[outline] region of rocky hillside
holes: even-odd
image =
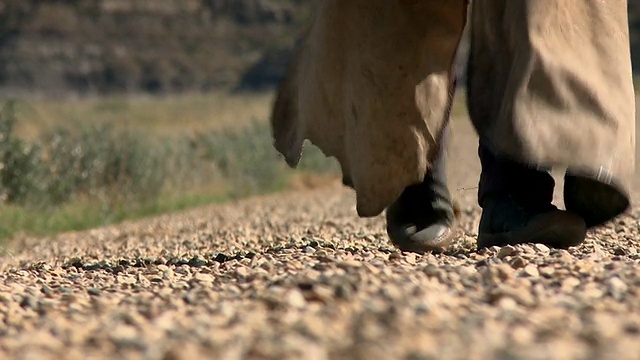
[[[155,93],[189,91],[234,86],[241,82],[243,74],[260,61],[265,53],[290,46],[294,33],[309,11],[311,0],[64,0],[2,0],[0,4],[0,87],[6,89],[50,93],[62,90],[89,93],[134,92],[138,91]]]
[[[73,93],[96,94],[127,92],[169,93],[234,87],[257,88],[270,85],[279,79],[288,58],[294,35],[308,17],[314,0],[19,0],[1,0],[0,5],[0,94],[32,93],[57,94]],[[640,1],[629,1],[634,29],[640,29]],[[640,38],[636,33],[633,48],[640,50]],[[640,51],[635,51],[636,63],[640,65]]]

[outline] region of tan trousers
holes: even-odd
[[[439,148],[440,134],[447,121],[454,57],[467,17],[466,0],[323,0],[278,93],[271,118],[276,147],[293,167],[300,160],[304,140],[308,139],[340,162],[345,179],[356,191],[358,215],[375,217],[396,200],[406,186],[421,182]],[[635,108],[631,69],[626,0],[474,0],[468,24],[471,28],[471,43],[467,84],[469,113],[483,143],[494,151],[519,162],[543,167],[562,166],[574,173],[611,185],[628,198],[631,177],[634,173],[635,133]]]

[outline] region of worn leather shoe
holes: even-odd
[[[584,241],[587,227],[585,221],[579,216],[571,212],[559,210],[551,204],[535,207],[526,207],[518,203],[511,197],[506,195],[488,197],[483,204],[483,212],[479,226],[478,249],[494,246],[501,246],[528,243],[540,243],[555,248],[565,248],[578,245]]]
[[[397,201],[386,210],[387,232],[393,244],[401,250],[421,253],[435,251],[441,251],[449,245],[455,234],[455,228],[457,211],[452,203],[447,185],[428,176],[422,184],[407,187]]]
[[[610,182],[602,182],[592,178],[567,174],[565,177],[564,194],[564,200],[567,210],[575,213],[581,216],[585,221],[588,228],[601,225],[611,220],[624,212],[629,208],[630,204],[629,196],[620,190],[622,188],[615,185],[612,177],[603,176]]]

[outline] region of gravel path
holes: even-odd
[[[606,227],[590,233],[585,245],[566,251],[536,245],[496,248],[477,253],[474,237],[480,213],[475,201],[478,166],[475,154],[476,140],[467,122],[458,121],[453,146],[452,185],[463,210],[462,228],[453,248],[444,254],[419,255],[399,252],[388,244],[382,218],[360,219],[355,216],[353,194],[336,183],[320,189],[269,196],[80,233],[67,234],[51,239],[29,239],[13,244],[0,257],[0,359],[295,359],[361,358],[366,359],[548,359],[639,359],[640,355],[640,214],[639,207]]]

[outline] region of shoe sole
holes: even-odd
[[[590,178],[571,175],[565,176],[564,197],[564,201],[567,210],[579,215],[585,220],[588,228],[601,225],[611,220],[626,211],[630,205],[629,197],[617,186],[613,183],[607,184]]]
[[[393,244],[402,251],[421,253],[419,254],[430,252],[440,252],[449,246],[454,238],[456,228],[455,224],[450,224],[446,233],[435,240],[431,239],[420,239],[420,231],[412,235],[407,239],[400,241],[393,241]]]
[[[389,227],[389,220],[387,217],[387,233],[393,245],[402,251],[411,252],[422,254],[430,252],[440,252],[446,249],[453,241],[461,214],[461,211],[459,205],[456,201],[452,201],[453,217],[453,221],[448,226],[448,231],[437,239],[421,238],[424,233],[425,232],[419,231],[408,236],[405,231],[398,228],[393,228]]]
[[[494,246],[498,246],[515,245],[527,243],[537,243],[546,245],[555,248],[566,248],[579,245],[583,242],[586,236],[587,227],[585,221],[578,215],[568,212],[556,212],[548,214],[542,215],[523,228],[515,231],[494,234],[484,233],[479,234],[478,239],[478,249]]]

